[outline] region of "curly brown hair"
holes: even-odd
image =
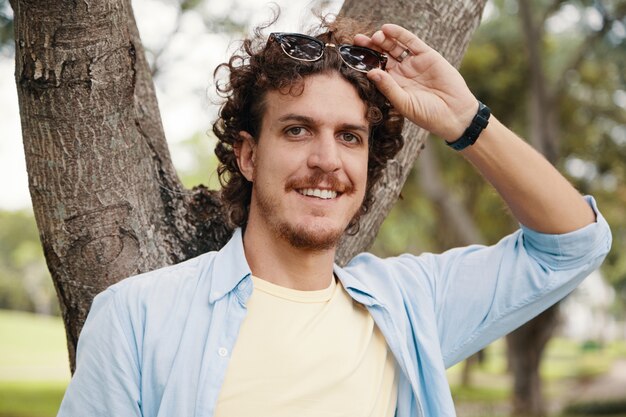
[[[288,94],[297,95],[302,93],[305,77],[315,74],[336,72],[353,85],[368,108],[366,117],[370,124],[368,164],[368,177],[365,196],[362,206],[347,228],[348,233],[357,233],[359,216],[367,212],[373,201],[372,187],[380,178],[387,161],[394,157],[403,145],[402,131],[404,119],[389,103],[387,99],[364,74],[348,67],[334,51],[328,50],[319,61],[309,62],[297,61],[285,55],[277,43],[268,43],[265,35],[261,34],[263,27],[256,29],[254,37],[245,39],[239,51],[232,56],[229,61],[218,66],[214,73],[218,92],[225,100],[220,109],[218,118],[212,128],[218,139],[215,152],[219,160],[218,173],[222,189],[222,197],[229,210],[230,221],[237,226],[246,227],[253,185],[240,172],[234,150],[243,141],[239,133],[244,130],[257,140],[265,110],[265,97],[268,92],[277,90]],[[323,18],[316,37],[325,43],[342,44],[351,44],[356,33],[371,33],[369,27],[352,19],[338,17],[332,23]],[[226,71],[227,82],[220,82],[219,73]]]

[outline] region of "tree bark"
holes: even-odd
[[[219,196],[203,187],[185,190],[176,176],[165,141],[150,72],[138,34],[129,0],[67,2],[60,0],[10,0],[14,13],[16,52],[16,79],[31,197],[45,255],[58,295],[66,328],[71,368],[74,369],[75,350],[78,337],[94,296],[110,285],[128,276],[182,261],[207,251],[219,249],[228,239],[232,231],[225,219]],[[457,66],[479,21],[485,1],[410,2],[347,1],[342,13],[358,18],[366,10],[403,25],[419,34]],[[405,131],[407,144],[398,156],[389,163],[383,180],[376,186],[377,203],[363,220],[360,234],[342,242],[338,257],[343,262],[371,244],[384,218],[397,198],[426,133],[409,125]]]

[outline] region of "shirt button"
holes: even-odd
[[[228,350],[226,348],[222,347],[218,349],[218,352],[219,356],[223,357],[227,356],[228,352]]]

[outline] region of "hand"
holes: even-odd
[[[354,43],[386,53],[390,57],[385,70],[376,69],[368,72],[368,77],[402,115],[421,127],[449,141],[453,141],[459,138],[470,124],[478,108],[478,103],[458,71],[437,52],[403,27],[393,24],[386,24],[370,37],[360,34],[355,36]]]

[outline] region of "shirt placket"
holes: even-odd
[[[245,303],[249,295],[247,290],[251,283],[242,283],[229,293],[215,302],[214,311],[214,322],[210,327],[203,359],[195,411],[195,417],[210,417],[214,414],[218,398],[226,373],[233,349],[235,345],[241,324],[247,312]]]

